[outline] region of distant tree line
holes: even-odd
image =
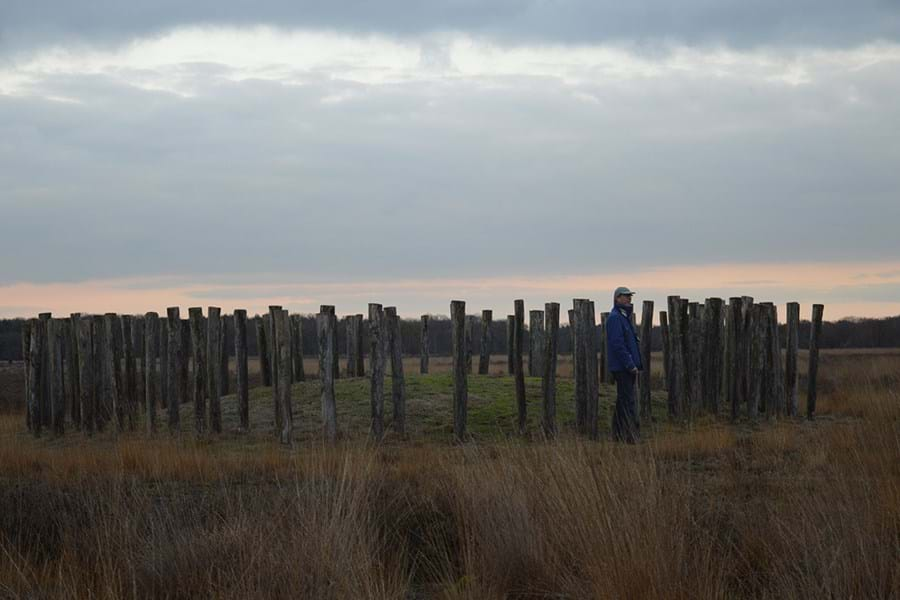
[[[845,319],[824,324],[821,348],[877,348],[900,347],[900,316],[875,319]],[[22,319],[0,319],[0,361],[21,360],[21,339]],[[430,317],[429,327],[430,337],[430,353],[435,356],[449,355],[451,348],[451,331],[449,319],[445,316],[436,315]],[[421,350],[421,321],[417,319],[404,319],[401,323],[402,345],[404,353],[417,356]],[[317,353],[315,317],[306,314],[302,319],[303,342],[304,354],[312,356]],[[495,320],[492,324],[492,354],[506,354],[506,317]],[[561,354],[571,353],[571,334],[567,323],[561,323],[559,331],[559,350]],[[479,354],[481,331],[480,316],[472,315],[473,354]],[[252,320],[248,325],[248,345],[250,355],[258,355],[255,324]],[[340,352],[344,354],[346,347],[346,327],[343,321],[338,322],[338,337]],[[805,349],[809,336],[809,321],[801,321],[800,347]],[[654,351],[661,350],[661,334],[658,326],[653,329],[651,344]],[[233,321],[226,318],[227,340],[229,351],[233,354]],[[781,341],[785,339],[785,326],[781,325]]]

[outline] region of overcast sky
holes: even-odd
[[[338,313],[361,312],[368,301],[396,304],[402,314],[445,313],[455,297],[504,314],[520,296],[533,308],[552,300],[568,306],[573,296],[589,296],[605,306],[614,285],[640,286],[638,301],[678,293],[695,298],[748,294],[777,302],[825,302],[827,318],[900,314],[900,2],[555,1],[213,2],[2,0],[0,21],[0,316],[31,315],[39,311],[130,312],[210,304],[259,310],[274,301],[299,312],[314,312],[320,303],[338,304]]]

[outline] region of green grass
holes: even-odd
[[[411,374],[406,376],[407,418],[407,438],[416,441],[450,441],[452,437],[452,380],[449,372],[427,375]],[[493,440],[517,436],[517,414],[514,379],[510,376],[469,375],[468,431],[473,440]],[[343,439],[367,437],[371,421],[370,384],[367,378],[340,378],[335,383],[339,433]],[[321,423],[320,382],[314,379],[292,385],[292,400],[295,441],[319,439]],[[250,391],[250,423],[253,436],[259,434],[274,435],[273,391],[271,387],[257,387]],[[574,429],[574,380],[560,377],[557,381],[557,424],[562,433]],[[526,387],[528,432],[533,436],[540,436],[541,406],[541,378],[526,377]],[[615,398],[615,386],[601,384],[599,422],[601,435],[608,434]],[[222,398],[223,429],[228,434],[235,432],[239,423],[236,396],[230,395]],[[398,438],[391,430],[393,410],[391,399],[392,379],[388,376],[385,380],[385,429],[387,442]],[[664,421],[666,409],[665,392],[655,390],[652,395],[654,416],[658,422]],[[181,411],[181,429],[189,432],[193,427],[193,405],[185,404]],[[160,423],[164,423],[165,415],[159,412]]]

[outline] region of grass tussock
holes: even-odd
[[[554,443],[493,440],[454,447],[432,441],[372,446],[350,439],[333,448],[310,442],[288,451],[271,442],[255,441],[248,445],[173,437],[34,441],[22,435],[20,416],[0,420],[0,596],[83,598],[431,598],[464,599],[539,598],[890,598],[900,596],[900,367],[876,358],[865,366],[851,362],[829,364],[818,421],[786,420],[734,426],[708,419],[690,429],[664,426],[639,447],[585,442],[566,436]]]

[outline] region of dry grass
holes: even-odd
[[[352,440],[333,449],[310,442],[290,451],[260,441],[247,448],[234,443],[170,439],[31,440],[21,433],[21,416],[0,418],[0,593],[11,597],[308,598],[890,598],[900,596],[900,368],[895,355],[831,356],[823,364],[819,419],[733,426],[709,420],[691,428],[664,427],[646,443],[636,447],[563,439],[555,443],[496,442],[456,447],[421,441],[375,448]]]

